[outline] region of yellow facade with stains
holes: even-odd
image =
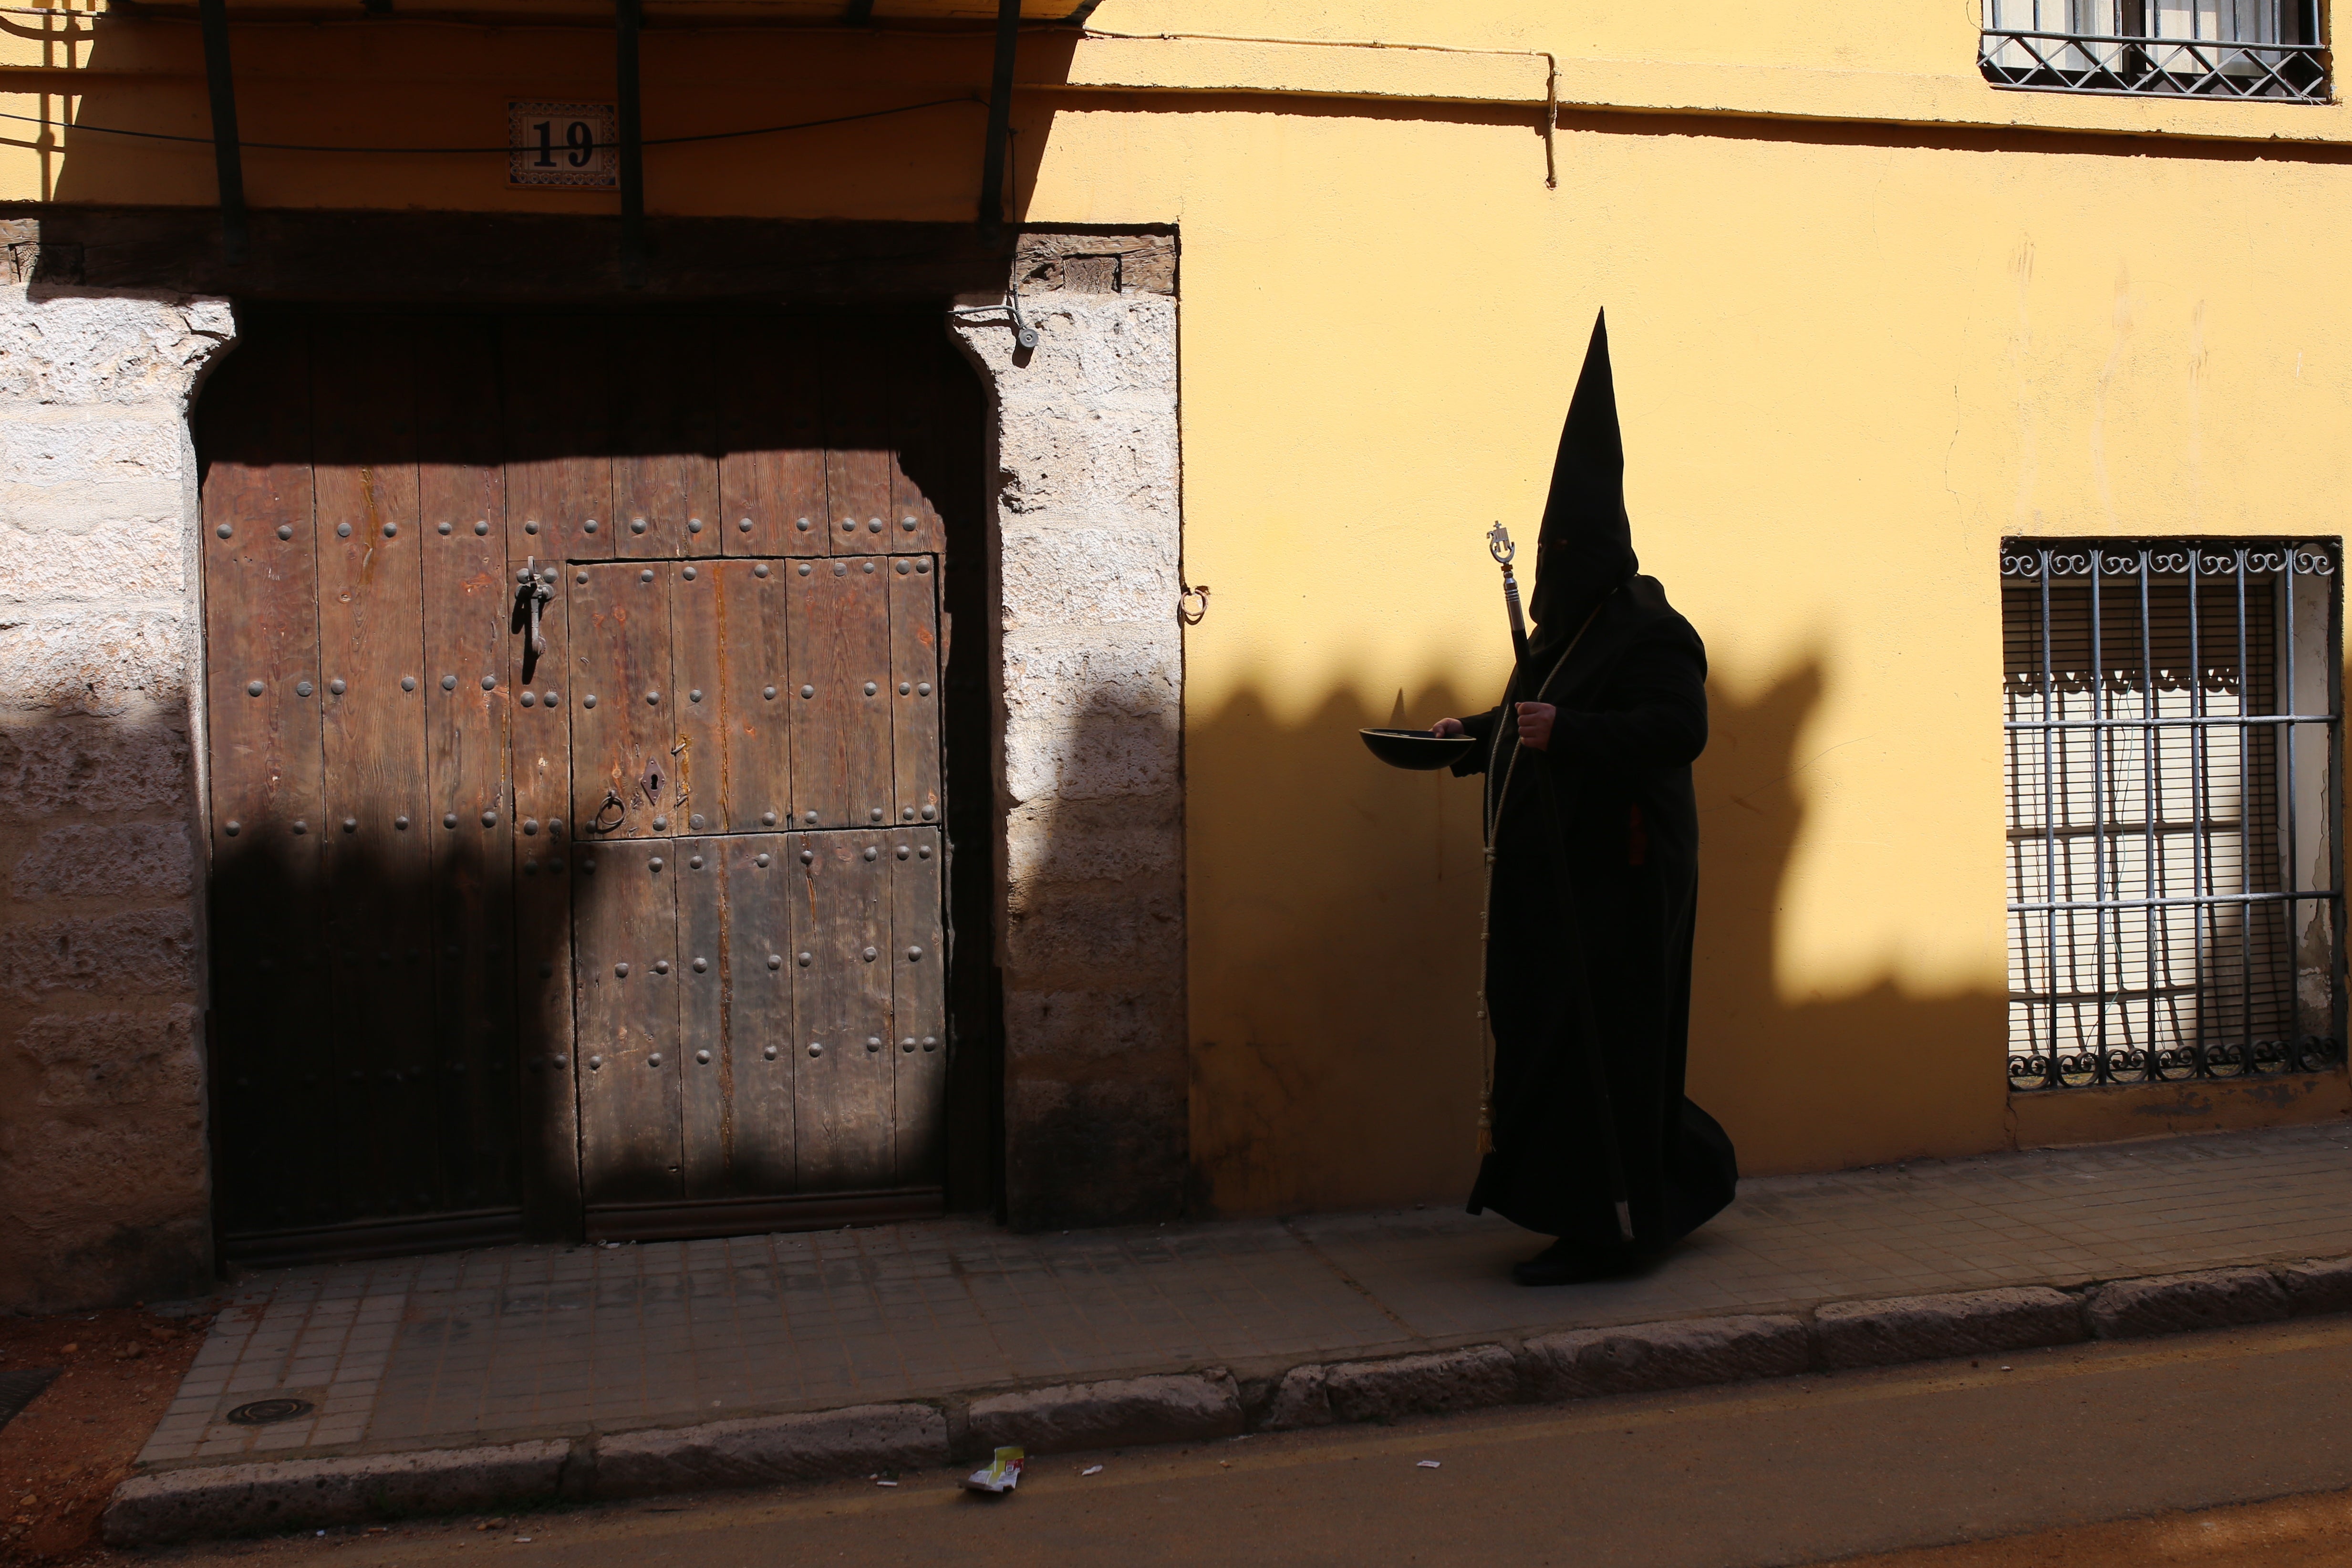
[[[2352,318],[2335,224],[2352,205],[2352,110],[2344,106],[2000,91],[1977,71],[1979,2],[1638,7],[1537,0],[1432,7],[1383,0],[1104,0],[1080,26],[1025,31],[1014,108],[1013,215],[1031,226],[1172,225],[1180,234],[1184,569],[1212,605],[1186,637],[1184,758],[1193,1189],[1205,1212],[1269,1212],[1458,1197],[1472,1166],[1480,853],[1474,786],[1373,764],[1354,731],[1488,706],[1507,673],[1508,639],[1482,533],[1495,519],[1531,531],[1589,325],[1608,309],[1637,548],[1708,643],[1714,737],[1697,770],[1705,847],[1689,1084],[1762,1173],[2346,1114],[2344,1075],[2013,1095],[2007,1087],[1999,545],[2007,535],[2335,535],[2352,450]],[[921,5],[860,30],[823,25],[833,6],[655,3],[644,47],[649,138],[905,110],[786,134],[649,148],[646,201],[656,215],[964,221],[971,216],[990,56],[985,26]],[[247,195],[254,207],[611,213],[610,192],[516,190],[494,154],[272,151],[266,143],[467,148],[503,142],[509,98],[610,99],[610,15],[554,1],[434,9],[396,1],[388,16],[261,3],[231,7]],[[203,205],[214,198],[204,74],[193,10],[142,5],[137,17],[17,5],[0,23],[1,202]]]

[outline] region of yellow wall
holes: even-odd
[[[2013,1105],[2006,1092],[1997,544],[2006,533],[2339,533],[2352,391],[2352,310],[2339,279],[2352,204],[2352,122],[2342,106],[2144,102],[1994,92],[1974,72],[1976,5],[1638,7],[1531,0],[1486,5],[1106,0],[1093,26],[1553,51],[1565,102],[1549,189],[1537,120],[1549,67],[1526,56],[1031,36],[1019,111],[1022,216],[1035,225],[1181,225],[1186,569],[1214,606],[1189,638],[1186,700],[1194,1151],[1208,1203],[1233,1211],[1458,1196],[1470,1165],[1478,857],[1474,786],[1378,768],[1353,730],[1489,704],[1506,671],[1507,638],[1480,534],[1495,518],[1530,531],[1592,312],[1609,309],[1638,548],[1709,644],[1716,737],[1698,770],[1706,841],[1691,1084],[1761,1172],[2347,1112],[2345,1079],[2102,1093]],[[609,36],[597,28],[351,23],[246,26],[236,37],[246,133],[256,140],[499,142],[506,97],[608,97]],[[835,130],[648,154],[656,212],[959,219],[970,215],[981,115],[960,106]],[[978,39],[739,30],[656,32],[646,44],[648,135],[801,119],[971,91],[987,66]],[[247,179],[256,205],[612,211],[610,195],[509,192],[497,160],[252,154]],[[201,134],[205,121],[192,27],[109,24],[78,55],[83,121]],[[0,155],[0,200],[205,202],[209,154],[66,131],[59,150]],[[0,108],[17,113],[64,80],[0,73]]]

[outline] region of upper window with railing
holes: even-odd
[[[1979,63],[1985,78],[1999,88],[2073,92],[2326,102],[2330,97],[2327,51],[2321,38],[2318,0],[1986,0]]]

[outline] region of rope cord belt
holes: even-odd
[[[1515,741],[1499,787],[1494,790],[1482,821],[1486,874],[1480,928],[1481,949],[1476,1017],[1478,1023],[1484,1078],[1477,1121],[1477,1149],[1481,1157],[1492,1152],[1492,1104],[1495,1068],[1494,1042],[1486,987],[1486,980],[1496,835],[1501,812],[1523,748]],[[1538,699],[1557,677],[1600,612],[1597,605],[1537,689]],[[1517,668],[1503,695],[1502,707],[1510,708],[1517,681]]]
[[[1618,1240],[1622,1244],[1633,1239],[1628,1189],[1590,985],[1578,940],[1572,889],[1569,891],[1570,984],[1575,995],[1584,1062]],[[1486,895],[1482,910],[1479,1007],[1484,1079],[1479,1119],[1479,1148],[1482,1158],[1492,1152],[1492,1103],[1495,1070],[1495,1043],[1486,984],[1497,835],[1501,815],[1522,748],[1515,736],[1512,753],[1485,817]],[[1597,603],[1536,690],[1538,700],[1563,668],[1602,607]],[[1503,699],[1507,706],[1517,679],[1517,668]],[[1564,853],[1567,832],[1554,816]],[[1557,798],[1550,802],[1557,815]]]

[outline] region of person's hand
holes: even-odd
[[[1520,740],[1528,748],[1540,752],[1548,751],[1557,710],[1554,705],[1538,702],[1520,702],[1516,708]]]
[[[1462,736],[1466,732],[1464,724],[1458,719],[1448,717],[1440,719],[1432,728],[1429,733],[1437,738],[1449,738]]]

